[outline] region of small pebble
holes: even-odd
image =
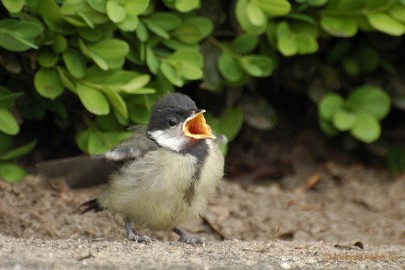
[[[289,263],[285,262],[280,265],[283,269],[291,269],[291,265]]]

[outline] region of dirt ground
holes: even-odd
[[[375,166],[365,166],[346,157],[341,158],[338,153],[329,151],[327,147],[315,147],[320,141],[302,136],[288,145],[268,143],[265,147],[250,147],[242,144],[232,150],[228,156],[226,178],[220,185],[215,196],[210,203],[203,221],[197,221],[184,227],[189,232],[206,237],[210,243],[205,247],[188,245],[174,241],[178,238],[172,232],[152,232],[139,227],[140,233],[150,235],[154,241],[149,245],[126,241],[122,218],[108,211],[80,214],[76,206],[96,195],[98,187],[78,190],[69,189],[63,181],[46,181],[32,175],[22,182],[14,186],[0,181],[0,269],[115,269],[119,268],[146,269],[238,269],[252,268],[257,269],[354,269],[405,269],[405,175],[394,175]]]

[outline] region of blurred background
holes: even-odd
[[[100,217],[72,215],[72,210],[96,191],[72,191],[55,181],[46,188],[30,176],[32,166],[40,161],[77,155],[103,153],[130,135],[129,126],[147,123],[153,105],[161,96],[177,90],[192,97],[199,107],[207,110],[207,120],[213,129],[227,136],[230,142],[221,149],[226,156],[226,181],[222,183],[205,219],[206,228],[194,227],[194,232],[209,232],[218,239],[259,239],[351,241],[360,247],[362,242],[376,244],[404,244],[405,144],[405,0],[400,0],[144,0],[0,0],[0,162],[1,232],[7,235],[30,237],[101,237],[122,235],[121,228],[110,213],[103,213]],[[158,238],[168,238],[161,233]]]

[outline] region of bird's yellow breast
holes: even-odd
[[[148,153],[140,159],[127,165],[118,173],[112,176],[103,205],[131,219],[132,223],[139,226],[146,227],[156,230],[165,229],[171,229],[197,217],[204,209],[208,198],[215,190],[217,184],[223,175],[224,160],[216,145],[209,141],[209,152],[199,172],[197,172],[197,158],[188,154],[183,155],[163,148]],[[191,201],[186,200],[192,191]]]

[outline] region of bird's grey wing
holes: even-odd
[[[108,160],[116,162],[119,162],[136,159],[142,156],[147,152],[157,149],[159,146],[144,133],[139,134],[129,138],[120,143],[118,146],[105,153],[104,157]]]
[[[54,178],[64,179],[71,188],[78,188],[87,187],[99,184],[106,183],[112,173],[120,168],[125,163],[139,158],[147,152],[158,148],[157,144],[151,140],[144,134],[138,134],[124,141],[116,147],[103,154],[88,156],[81,156],[62,159],[53,160],[42,162],[36,165],[39,175],[43,176],[49,179],[56,179]]]

